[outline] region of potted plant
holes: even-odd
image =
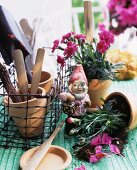
[[[83,66],[86,76],[88,80],[89,87],[89,91],[88,91],[91,101],[92,105],[90,106],[95,107],[96,105],[100,105],[103,103],[101,102],[100,101],[100,97],[104,97],[106,96],[104,91],[109,87],[111,80],[115,80],[115,69],[116,63],[115,65],[109,62],[106,57],[106,53],[110,46],[114,41],[114,37],[108,30],[107,32],[104,28],[99,34],[99,42],[96,41],[98,40],[93,39],[93,43],[92,44],[87,42],[86,39],[86,35],[80,34],[76,34],[73,32],[71,32],[63,36],[61,40],[55,40],[52,48],[52,52],[54,52],[57,48],[61,51],[60,55],[57,55],[57,62],[61,65],[59,66],[64,67],[66,65],[68,60],[75,61],[75,63],[80,64]],[[69,72],[72,69],[68,68]],[[73,68],[73,66],[71,63],[71,68]]]
[[[74,154],[80,159],[81,159],[94,163],[98,161],[102,158],[112,153],[119,155],[122,155],[122,152],[125,144],[127,140],[127,130],[129,125],[130,119],[130,106],[124,98],[123,99],[122,101],[120,97],[120,99],[115,95],[112,96],[114,97],[110,96],[105,101],[103,100],[104,104],[95,111],[86,112],[86,114],[82,117],[78,119],[79,118],[69,118],[68,122],[71,124],[71,123],[76,124],[76,127],[72,129],[69,133],[69,135],[74,137],[76,142],[77,143],[73,146],[74,152]],[[123,105],[125,106],[127,107],[123,107]]]

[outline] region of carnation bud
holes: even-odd
[[[73,123],[73,119],[74,118],[70,117],[68,119],[67,117],[67,121],[66,119],[67,123],[71,123],[69,124]]]
[[[68,119],[67,117],[67,121],[66,119],[67,123],[72,123],[78,125],[82,124],[81,123],[81,120],[76,118],[69,117]]]
[[[78,143],[79,146],[81,146],[85,144],[86,140],[86,138],[80,138],[79,142]]]
[[[69,133],[69,135],[73,135],[78,133],[79,131],[80,130],[72,129],[71,130]]]

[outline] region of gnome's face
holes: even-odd
[[[88,87],[84,80],[75,80],[74,82],[69,85],[69,91],[73,94],[83,94],[87,93]]]

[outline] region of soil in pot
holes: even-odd
[[[125,98],[123,96],[119,95],[113,95],[115,96],[111,96],[107,99],[106,99],[104,103],[108,102],[109,99],[109,101],[111,100],[115,101],[113,103],[112,109],[117,110],[121,113],[123,113],[126,115],[122,117],[123,122],[125,122],[125,127],[123,127],[123,130],[127,128],[128,128],[129,123],[130,121],[130,117],[131,109],[129,104]],[[118,131],[113,135],[118,135],[119,132]],[[120,130],[121,132],[121,129]]]

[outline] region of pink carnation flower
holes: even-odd
[[[123,32],[128,28],[133,26],[136,27],[137,27],[137,0],[109,0],[108,4],[107,5],[109,10],[110,16],[110,31],[117,35]],[[117,27],[114,27],[113,24],[113,19],[115,19],[117,23]]]
[[[85,42],[86,36],[87,35],[82,34],[78,34],[73,37],[75,38],[82,41],[83,42]]]
[[[64,51],[64,56],[65,54],[67,58],[68,58],[75,54],[75,52],[79,51],[78,50],[77,45],[74,43],[70,41],[67,43],[67,46]]]
[[[99,22],[98,27],[100,31],[104,31],[105,29],[105,25],[102,23],[100,23]]]
[[[58,54],[57,58],[57,62],[62,65],[60,66],[63,67],[64,67],[65,63],[65,60],[63,56],[59,56]]]
[[[108,49],[109,47],[104,40],[102,40],[98,43],[97,44],[97,49],[101,54],[105,53]]]
[[[126,8],[119,6],[116,8],[116,12],[119,14],[119,18],[118,16],[121,25],[124,26],[131,26],[137,24],[136,20],[137,22],[137,14],[136,13],[137,9],[137,5],[135,6],[131,6],[133,7]]]
[[[59,44],[59,40],[56,40],[52,43],[54,44],[52,48],[52,54],[55,50],[56,49],[57,49]]]
[[[110,0],[107,5],[107,6],[111,12],[112,11],[115,9],[116,4],[116,0]]]
[[[72,34],[75,34],[72,32],[70,32],[68,33],[63,36],[62,37],[61,43],[64,43],[66,41],[64,40],[69,40],[69,38],[70,38]]]
[[[103,41],[101,40],[105,41],[105,42],[109,47],[111,43],[114,43],[114,35],[109,31],[104,30],[100,33],[99,34],[100,41]]]

